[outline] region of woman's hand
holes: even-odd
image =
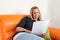
[[[43,38],[47,37],[46,36],[45,32],[44,34],[40,34],[39,36]]]

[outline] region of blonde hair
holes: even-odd
[[[33,6],[30,10],[30,12],[32,16],[33,19],[33,15],[32,12],[33,14],[33,9],[38,9],[39,11],[39,18],[38,19],[40,22],[41,18],[41,14],[39,8],[35,6]]]

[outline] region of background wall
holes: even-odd
[[[38,6],[40,9],[42,17],[43,20],[50,19],[52,21],[50,22],[52,26],[59,28],[60,28],[60,7],[59,3],[60,5],[60,0],[36,0],[38,1],[34,0],[0,0],[0,15],[4,15],[13,14],[27,14],[28,15],[31,7],[34,6]]]
[[[30,8],[33,6],[38,6],[40,9],[42,17],[43,20],[50,19],[50,15],[48,5],[48,0],[0,0],[0,15],[4,15],[13,14],[19,13],[17,14],[29,14]]]
[[[60,0],[51,0],[51,7],[50,5],[51,11],[51,25],[57,28],[60,28]]]

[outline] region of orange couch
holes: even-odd
[[[17,24],[19,23],[24,16],[22,15],[0,15],[0,40],[12,40],[12,36],[16,33],[15,29]]]
[[[17,24],[26,16],[24,15],[0,15],[0,40],[12,40],[13,35],[16,33],[16,29],[15,31]],[[49,30],[52,30],[52,28],[49,28]],[[52,31],[50,31],[51,33],[52,35]],[[52,36],[51,34],[52,38],[54,37]]]

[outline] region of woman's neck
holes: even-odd
[[[32,20],[37,21],[39,20],[35,18],[33,18],[31,17]]]
[[[38,21],[37,19],[33,19],[33,20]]]

